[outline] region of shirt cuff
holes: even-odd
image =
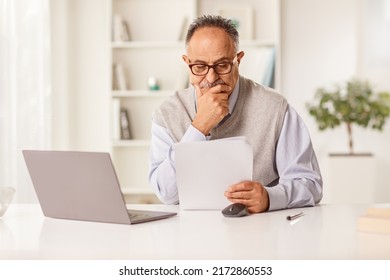
[[[269,200],[269,207],[268,211],[272,211],[276,210],[285,209],[287,204],[287,197],[286,192],[283,186],[281,185],[275,185],[277,186],[269,187],[265,187],[266,191],[268,192]]]
[[[207,141],[207,137],[193,126],[191,125],[190,125],[180,141],[181,143],[186,142]]]

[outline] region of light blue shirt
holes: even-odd
[[[322,179],[316,157],[311,142],[310,136],[306,127],[301,118],[291,106],[288,106],[284,119],[279,140],[276,147],[276,166],[279,176],[279,183],[272,187],[265,186],[269,196],[270,204],[269,210],[274,210],[313,205],[321,200],[322,196]],[[156,194],[161,201],[166,204],[178,204],[179,200],[176,182],[174,142],[167,131],[167,129],[152,122],[152,132],[150,156],[149,181]],[[190,125],[180,142],[202,141],[206,141],[209,139],[194,127]],[[232,112],[238,97],[239,87],[238,82],[229,99],[229,111]],[[195,92],[193,92],[195,101],[196,97]]]

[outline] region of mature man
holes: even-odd
[[[239,35],[231,21],[218,16],[202,16],[194,21],[189,28],[186,39],[186,54],[182,58],[189,67],[191,87],[178,92],[161,106],[153,115],[149,179],[159,199],[166,204],[175,204],[179,203],[175,172],[175,159],[174,142],[202,141],[243,135],[251,145],[254,153],[253,181],[238,182],[232,186],[228,186],[225,195],[229,201],[244,203],[248,208],[249,212],[254,213],[294,207],[311,206],[319,202],[322,197],[322,179],[309,134],[302,120],[284,98],[271,89],[258,84],[239,75],[239,64],[245,53],[238,50]]]

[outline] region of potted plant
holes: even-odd
[[[355,155],[353,145],[353,135],[352,131],[353,125],[356,125],[381,131],[384,126],[386,121],[390,114],[390,94],[386,92],[375,93],[368,81],[364,81],[357,79],[351,79],[342,86],[338,85],[332,90],[321,88],[317,89],[314,101],[307,104],[308,111],[315,119],[320,130],[332,129],[341,125],[345,125],[348,135],[349,151],[348,155]]]
[[[382,130],[386,121],[390,114],[390,94],[386,92],[381,92],[375,93],[368,82],[357,79],[351,79],[342,85],[338,85],[332,90],[321,88],[317,89],[315,97],[313,102],[307,104],[308,111],[315,119],[320,130],[331,129],[343,125],[346,129],[348,137],[349,149],[349,153],[337,154],[330,154],[328,161],[327,183],[324,193],[323,203],[372,203],[378,200],[375,183],[376,173],[375,161],[371,153],[355,153],[354,149],[353,132],[353,126],[357,125],[366,128],[370,128],[374,130]]]

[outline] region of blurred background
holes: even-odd
[[[21,153],[21,149],[40,149],[102,151],[111,153],[127,202],[156,203],[147,182],[148,156],[151,114],[155,107],[178,89],[186,87],[188,72],[180,57],[185,52],[183,38],[186,28],[193,18],[203,14],[220,14],[235,20],[241,36],[240,48],[246,52],[240,67],[241,74],[277,89],[299,113],[308,127],[324,179],[324,203],[359,203],[390,202],[390,124],[386,123],[382,132],[353,126],[354,147],[355,153],[370,153],[370,156],[330,156],[331,153],[348,153],[348,137],[346,127],[342,125],[338,128],[320,131],[314,118],[308,112],[307,103],[312,101],[318,88],[333,86],[353,78],[368,80],[375,91],[390,91],[390,0],[244,0],[240,1],[204,0],[0,0],[0,186],[11,186],[17,189],[15,200],[20,203],[37,202]]]

